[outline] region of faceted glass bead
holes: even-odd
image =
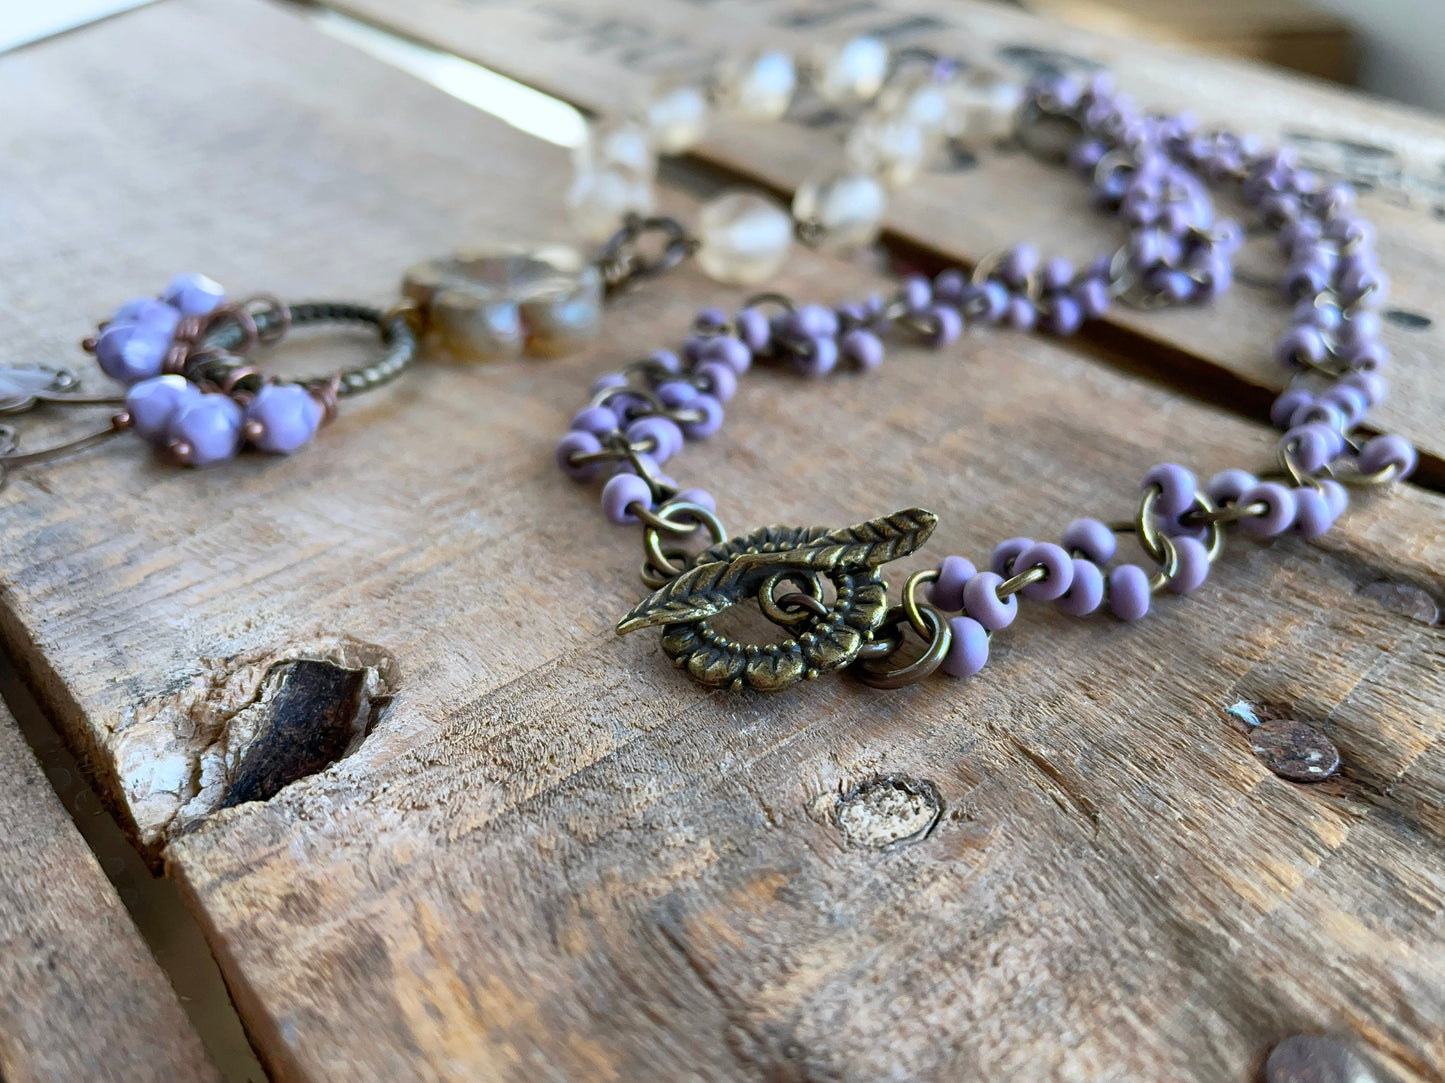
[[[405,275],[401,292],[422,310],[428,344],[461,361],[483,361],[526,354],[533,356],[557,356],[580,348],[595,336],[601,319],[602,285],[600,273],[577,250],[556,244],[535,247],[505,246],[456,254],[415,264]]]
[[[689,148],[700,139],[706,128],[709,108],[707,98],[702,88],[688,84],[679,84],[659,90],[646,104],[644,114],[653,145],[660,154],[677,154]]]
[[[707,275],[720,282],[752,285],[768,280],[780,270],[787,258],[794,235],[794,222],[784,207],[773,199],[755,192],[739,191],[721,195],[704,206],[699,217],[699,232],[703,243],[698,253],[699,264]]]
[[[614,168],[579,170],[566,196],[566,204],[572,222],[584,239],[596,242],[605,241],[620,228],[623,217],[630,212],[649,214],[654,206],[654,193],[651,183]]]
[[[858,36],[839,46],[821,47],[811,54],[812,85],[820,97],[829,104],[839,106],[855,105],[872,99],[883,85],[889,62],[888,48],[880,39],[868,36]]]
[[[797,71],[792,56],[783,51],[765,51],[723,69],[720,76],[722,96],[727,108],[738,118],[755,121],[766,121],[781,118],[790,106],[797,82]]]
[[[848,248],[867,245],[877,236],[886,207],[886,195],[880,181],[870,175],[839,173],[805,182],[796,192],[793,203],[793,212],[798,221],[815,225],[821,230],[820,245],[826,247]]]
[[[936,141],[922,128],[903,116],[874,110],[865,115],[850,132],[845,143],[845,158],[850,166],[861,173],[870,173],[878,177],[887,187],[896,188],[910,183],[925,165]]]

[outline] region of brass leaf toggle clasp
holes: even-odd
[[[924,544],[938,522],[933,512],[912,508],[843,529],[768,526],[703,549],[692,567],[642,601],[616,627],[620,634],[661,624],[663,651],[696,680],[708,687],[776,691],[850,665],[888,614],[887,588],[879,569],[884,564],[908,555]],[[814,605],[795,623],[800,630],[779,643],[757,644],[739,642],[712,628],[709,619],[752,597],[767,610],[777,608],[771,592],[780,581],[798,581],[822,575],[832,583],[836,596],[831,606]]]

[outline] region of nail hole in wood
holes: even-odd
[[[1227,708],[1227,712],[1242,723],[1252,752],[1273,773],[1290,781],[1305,783],[1319,782],[1332,777],[1341,765],[1337,747],[1317,727],[1290,717],[1282,712],[1241,700]]]
[[[1296,1035],[1281,1042],[1272,1050],[1265,1064],[1264,1083],[1376,1083],[1376,1076],[1360,1058],[1340,1041],[1319,1035]]]
[[[849,845],[879,850],[915,842],[927,836],[940,818],[942,802],[935,786],[930,781],[894,774],[866,781],[839,795],[835,812],[836,824]]]

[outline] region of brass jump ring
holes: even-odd
[[[922,680],[937,670],[946,656],[951,645],[952,633],[947,621],[935,608],[925,602],[920,611],[929,627],[929,641],[925,652],[912,662],[898,667],[887,667],[879,660],[861,657],[848,669],[856,678],[872,687],[882,689],[898,689]],[[879,632],[890,630],[908,619],[901,606],[890,611]]]

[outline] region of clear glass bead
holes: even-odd
[[[847,106],[871,100],[883,85],[889,62],[888,48],[880,39],[869,36],[858,36],[840,46],[818,48],[811,56],[812,85],[820,97],[830,105]]]
[[[913,124],[927,133],[943,133],[947,131],[953,106],[951,92],[952,78],[939,78],[932,66],[913,65],[903,68],[890,77],[878,95],[875,105],[877,110]]]
[[[694,145],[702,136],[706,128],[709,107],[706,95],[701,87],[689,84],[678,84],[658,90],[645,105],[644,115],[652,144],[660,154],[677,154]]]
[[[949,137],[965,141],[982,142],[1005,138],[1013,132],[1017,112],[1024,98],[1024,88],[1019,84],[992,74],[981,73],[969,77],[951,80],[944,86],[949,102],[945,131]]]
[[[807,181],[796,192],[792,208],[797,220],[819,231],[819,246],[841,248],[859,247],[872,242],[880,230],[887,199],[882,183],[872,175],[852,173],[836,173],[824,177]]]
[[[657,163],[648,129],[636,121],[608,118],[596,122],[589,126],[586,141],[574,151],[574,163],[577,170],[616,169],[638,180],[650,180],[655,176]]]
[[[754,285],[770,279],[781,269],[788,256],[794,236],[794,221],[785,208],[775,200],[756,192],[735,190],[707,202],[699,216],[699,234],[702,241],[697,257],[704,272],[717,281],[732,284]]]
[[[763,121],[780,119],[788,110],[797,84],[797,68],[790,54],[780,51],[764,51],[738,63],[725,66],[720,73],[719,82],[721,97],[727,109],[742,120]]]
[[[566,206],[573,225],[585,239],[596,242],[605,241],[620,228],[623,217],[630,212],[648,215],[654,207],[654,193],[651,183],[614,168],[579,170],[566,195]]]
[[[845,159],[851,167],[861,173],[870,173],[878,177],[888,188],[898,188],[911,182],[925,165],[938,140],[905,116],[873,110],[860,119],[848,135],[845,145]]]

